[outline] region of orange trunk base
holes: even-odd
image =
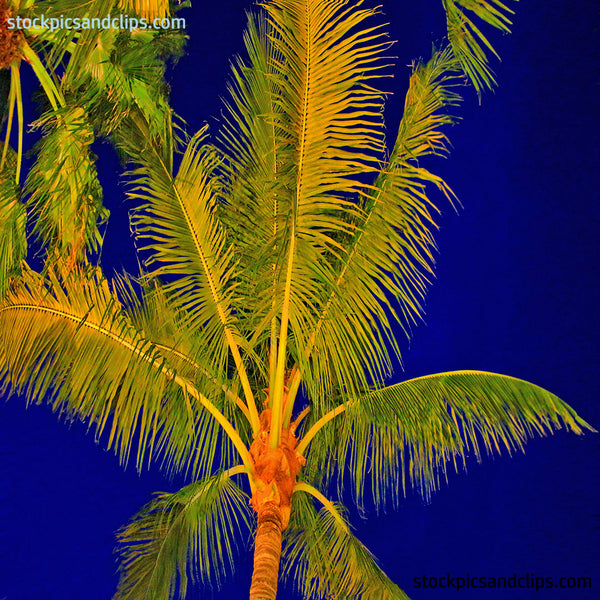
[[[269,448],[268,444],[271,420],[271,410],[267,408],[260,414],[260,429],[250,448],[250,453],[254,463],[254,471],[255,489],[250,503],[258,516],[258,521],[255,541],[254,568],[250,592],[250,600],[272,600],[276,598],[282,538],[282,533],[288,525],[291,511],[291,500],[297,476],[305,460],[296,450],[297,440],[292,429],[283,429],[277,448]]]

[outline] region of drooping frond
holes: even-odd
[[[224,576],[233,571],[238,538],[243,535],[248,536],[249,522],[248,496],[225,474],[220,473],[187,486],[173,494],[161,493],[141,510],[118,534],[121,576],[118,588],[113,600],[170,600],[178,593],[178,598],[185,599],[190,577],[192,582],[219,586]]]
[[[509,16],[514,13],[507,5],[498,0],[442,0],[446,14],[448,38],[455,54],[460,63],[463,70],[475,88],[480,97],[483,90],[493,88],[496,83],[488,61],[487,52],[499,58],[493,47],[471,16],[475,16],[481,21],[505,33],[510,33],[511,20]]]
[[[38,143],[36,160],[27,178],[25,190],[29,196],[27,202],[30,208],[34,222],[33,232],[49,250],[70,258],[71,262],[82,260],[87,253],[99,250],[102,239],[99,227],[108,217],[108,210],[102,206],[102,190],[97,177],[95,158],[90,149],[95,136],[82,106],[71,106],[60,110],[48,112],[37,124],[43,130],[43,139]]]
[[[24,273],[22,282],[8,292],[0,305],[0,374],[4,385],[35,403],[47,402],[68,418],[82,420],[95,428],[98,436],[105,434],[109,446],[115,448],[124,464],[134,449],[138,469],[159,451],[179,469],[189,469],[204,476],[232,459],[232,450],[226,451],[222,444],[229,443],[213,417],[205,410],[196,386],[177,375],[157,348],[135,328],[107,282],[95,268],[83,271],[76,269],[64,278],[50,270],[46,279],[30,271]],[[224,402],[224,394],[212,400]],[[206,451],[200,455],[200,446]],[[195,384],[203,383],[199,377]]]
[[[19,273],[21,268],[21,261],[25,259],[27,251],[26,229],[26,213],[25,208],[20,199],[20,188],[15,182],[14,173],[16,169],[16,156],[12,148],[7,151],[6,161],[0,174],[0,296],[5,292],[11,278]]]
[[[407,484],[414,486],[426,499],[440,484],[450,462],[457,470],[471,455],[480,460],[484,454],[506,451],[510,454],[523,448],[529,437],[548,434],[562,427],[579,435],[591,427],[557,396],[529,382],[498,374],[475,371],[459,371],[420,377],[374,391],[347,405],[346,411],[329,423],[316,435],[323,436],[309,451],[306,468],[313,474],[328,473],[330,481],[334,470],[340,484],[348,472],[353,483],[351,490],[358,503],[362,506],[365,486],[371,488],[375,505],[382,506],[389,500],[396,505],[401,491],[406,492]]]
[[[292,577],[304,599],[311,600],[345,600],[349,598],[357,600],[409,600],[403,591],[386,576],[376,563],[373,556],[351,532],[349,525],[342,514],[343,507],[339,504],[333,505],[334,513],[324,507],[317,512],[310,497],[302,493],[295,493],[293,497],[292,515],[288,529],[284,532],[283,569],[284,577]]]
[[[461,100],[454,88],[461,83],[457,77],[457,63],[450,49],[435,52],[430,61],[415,66],[411,77],[403,115],[392,154],[371,188],[364,191],[364,215],[354,236],[346,257],[341,263],[333,289],[309,341],[308,351],[316,373],[345,364],[347,369],[356,369],[364,360],[380,366],[379,374],[389,366],[385,342],[399,354],[395,331],[390,321],[391,314],[406,330],[420,318],[422,301],[432,271],[435,223],[432,213],[438,210],[429,198],[428,185],[438,186],[447,196],[451,192],[442,180],[419,165],[418,159],[429,154],[443,154],[447,147],[447,139],[442,127],[451,124],[456,120],[450,111]],[[313,398],[324,388],[320,382],[306,378]]]

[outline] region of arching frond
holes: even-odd
[[[21,268],[21,261],[25,259],[27,251],[26,229],[26,213],[25,208],[20,199],[20,188],[15,182],[14,173],[16,169],[16,154],[10,148],[7,153],[6,161],[0,174],[0,296],[4,293],[11,278],[19,273]]]
[[[349,598],[357,600],[409,600],[405,593],[386,576],[376,563],[372,555],[351,532],[349,526],[342,513],[343,507],[338,504],[333,506],[335,513],[324,507],[318,513],[310,497],[301,492],[293,495],[292,515],[288,529],[284,532],[283,569],[284,577],[292,577],[304,599],[311,600],[345,600]]]
[[[155,454],[160,453],[178,469],[189,469],[195,474],[205,475],[221,465],[229,466],[233,460],[231,441],[225,436],[211,413],[204,409],[196,387],[179,376],[156,347],[135,328],[105,279],[94,269],[83,271],[76,269],[64,279],[51,270],[45,279],[31,271],[24,273],[21,284],[8,291],[0,306],[0,374],[4,385],[35,403],[47,402],[69,419],[80,419],[95,427],[98,437],[105,432],[109,443],[119,454],[122,462],[126,462],[131,451],[135,450],[138,469]],[[218,403],[224,403],[224,393],[212,399]],[[196,385],[202,381],[198,376]]]
[[[238,538],[242,535],[247,536],[250,523],[247,495],[224,473],[220,473],[187,486],[173,494],[161,493],[147,505],[118,533],[121,577],[118,588],[113,600],[169,600],[175,597],[185,598],[190,577],[192,582],[219,586],[224,576],[233,571]]]
[[[340,264],[336,280],[316,327],[308,339],[307,346],[311,367],[306,369],[305,382],[309,388],[311,398],[317,398],[327,389],[319,379],[311,380],[312,373],[322,373],[335,368],[357,369],[364,362],[370,362],[380,381],[389,367],[386,343],[399,354],[396,331],[390,321],[390,315],[408,332],[410,326],[420,319],[422,302],[432,271],[434,242],[433,233],[437,228],[432,214],[438,210],[429,197],[427,186],[436,186],[448,197],[451,193],[444,181],[419,165],[418,159],[429,154],[446,153],[447,139],[442,127],[454,123],[456,119],[451,112],[461,99],[455,91],[460,82],[457,73],[458,64],[449,48],[436,52],[428,62],[415,64],[406,98],[404,112],[391,156],[371,188],[364,191],[364,213],[345,258]]]
[[[455,54],[459,61],[463,70],[475,88],[480,97],[483,90],[493,88],[496,83],[488,61],[487,53],[489,52],[498,58],[496,51],[470,15],[474,15],[481,21],[505,33],[509,33],[511,24],[510,16],[514,13],[507,5],[498,0],[442,0],[446,14],[448,38]]]
[[[330,481],[334,471],[340,485],[348,475],[353,483],[351,490],[358,504],[362,506],[365,487],[370,487],[376,507],[385,505],[389,501],[396,505],[401,491],[406,492],[407,485],[413,485],[426,499],[440,484],[451,462],[457,470],[471,455],[481,460],[482,454],[521,451],[529,437],[548,434],[561,427],[580,435],[584,429],[593,430],[570,407],[553,394],[529,382],[498,374],[475,371],[459,371],[420,377],[374,391],[348,404],[346,410],[324,427],[317,435],[324,436],[309,451],[306,469],[313,474],[327,473]]]
[[[174,307],[174,302],[169,299],[167,290],[156,279],[146,283],[142,280],[138,282],[140,290],[136,290],[130,278],[123,276],[118,279],[117,290],[125,305],[133,323],[139,331],[143,332],[144,338],[153,344],[178,374],[188,380],[196,383],[209,398],[224,398],[216,404],[244,441],[249,446],[252,439],[248,412],[239,395],[241,391],[238,380],[229,378],[227,373],[214,369],[205,355],[206,342],[201,333],[195,335],[187,328],[185,320]],[[199,473],[207,473],[206,469],[198,468],[194,461],[202,461],[205,455],[210,455],[212,448],[199,443],[190,448],[195,459],[188,462],[187,467],[197,479]],[[182,470],[185,463],[180,456],[165,457],[165,462],[172,470]],[[231,453],[232,448],[225,446],[218,451]],[[187,445],[180,448],[180,452],[189,452]],[[227,459],[223,464],[231,464],[232,460]],[[176,446],[171,442],[170,447]]]
[[[177,176],[173,177],[163,155],[151,146],[141,159],[142,165],[133,173],[138,177],[130,196],[145,203],[133,212],[131,223],[150,277],[166,277],[171,280],[165,287],[171,297],[177,310],[187,315],[186,326],[201,334],[206,343],[205,352],[212,366],[220,371],[226,371],[230,351],[242,383],[254,431],[258,430],[258,415],[249,381],[239,348],[244,342],[236,326],[236,313],[234,305],[235,281],[235,262],[233,248],[228,244],[215,211],[221,185],[216,173],[220,160],[214,148],[203,143],[206,135],[206,127],[192,138],[183,157]]]

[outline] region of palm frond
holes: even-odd
[[[169,0],[119,0],[119,8],[125,12],[137,15],[142,18],[146,18],[150,24],[155,18],[164,18],[170,14],[170,4]]]
[[[21,271],[21,261],[26,258],[27,251],[26,228],[26,213],[25,208],[20,199],[21,191],[15,180],[14,174],[16,170],[16,155],[13,150],[9,149],[4,166],[0,172],[0,296],[4,293],[11,279]]]
[[[457,469],[465,466],[468,456],[475,456],[479,462],[484,454],[522,451],[527,439],[536,435],[546,435],[562,427],[577,434],[593,429],[565,403],[553,394],[534,384],[509,376],[477,371],[459,371],[420,377],[371,392],[348,404],[345,413],[333,420],[318,433],[324,437],[309,452],[306,471],[315,474],[337,472],[338,484],[342,487],[345,473],[350,473],[353,484],[351,490],[359,506],[363,505],[365,486],[371,487],[374,504],[379,507],[390,501],[396,505],[401,492],[405,493],[408,485],[414,486],[426,499],[439,487],[450,463]]]
[[[445,155],[448,151],[448,139],[442,127],[455,124],[459,119],[451,112],[461,101],[461,96],[456,90],[463,82],[460,76],[460,66],[451,47],[434,51],[430,60],[424,63],[420,61],[414,64],[405,101],[403,114],[387,171],[392,167],[397,167],[408,161],[416,160],[428,155]]]
[[[498,0],[442,0],[446,14],[448,38],[455,54],[460,63],[463,70],[475,88],[480,98],[483,90],[493,88],[496,83],[488,61],[487,52],[499,58],[494,48],[469,14],[473,15],[483,22],[505,33],[510,33],[510,16],[514,13],[507,5]]]
[[[188,314],[186,326],[202,335],[206,342],[205,352],[211,359],[212,366],[219,371],[226,370],[229,348],[242,341],[236,327],[236,313],[233,303],[235,288],[235,261],[232,247],[228,246],[214,210],[219,198],[220,186],[216,171],[220,164],[219,156],[211,145],[204,144],[207,128],[203,128],[189,143],[176,177],[172,176],[168,165],[158,152],[147,152],[142,165],[133,172],[136,180],[129,196],[145,203],[134,210],[131,223],[150,278],[160,277],[169,279],[164,288],[173,299],[175,308],[182,314]]]
[[[232,443],[212,417],[191,395],[190,390],[197,388],[180,377],[154,345],[135,328],[109,284],[96,269],[81,270],[76,268],[65,278],[49,269],[46,279],[28,270],[24,273],[19,285],[9,290],[0,306],[0,375],[5,387],[22,394],[32,403],[47,402],[69,419],[80,419],[94,427],[98,438],[106,431],[108,447],[114,447],[124,464],[134,448],[138,470],[154,455],[161,453],[175,469],[191,471],[202,476],[212,472],[219,466],[231,466],[233,459]],[[224,393],[213,400],[224,404]]]
[[[461,82],[457,75],[457,64],[451,49],[436,51],[427,63],[419,63],[414,66],[396,141],[388,163],[383,167],[373,186],[364,191],[364,215],[359,223],[346,257],[340,264],[335,283],[315,329],[310,334],[306,343],[311,365],[304,378],[312,398],[318,397],[328,377],[315,378],[311,373],[323,373],[339,364],[350,370],[365,362],[372,364],[373,380],[381,382],[390,367],[386,345],[400,355],[390,316],[403,327],[408,335],[412,325],[418,322],[422,313],[422,301],[432,274],[434,242],[433,232],[437,229],[433,215],[438,210],[429,197],[427,186],[436,186],[449,198],[452,194],[444,181],[419,165],[418,159],[429,154],[444,154],[447,149],[447,137],[442,128],[457,121],[451,112],[461,99],[455,90]]]
[[[235,540],[248,532],[250,521],[247,495],[225,474],[220,473],[187,486],[173,494],[161,493],[147,505],[118,533],[121,577],[118,588],[113,600],[170,600],[178,593],[179,598],[185,598],[190,577],[192,582],[219,586],[224,576],[233,571],[237,548]]]
[[[142,279],[137,281],[138,290],[130,277],[123,275],[117,279],[117,290],[135,327],[143,333],[145,339],[153,344],[178,375],[190,381],[207,396],[216,400],[218,407],[249,447],[252,440],[248,411],[239,396],[239,382],[228,377],[226,372],[220,372],[212,367],[205,354],[206,342],[201,331],[193,336],[186,324],[185,318],[176,310],[167,290],[156,279],[146,282]],[[234,459],[232,446],[224,439],[220,448],[210,444],[200,443],[204,437],[213,438],[198,434],[196,443],[191,446],[187,443],[179,445],[175,439],[168,443],[169,452],[165,454],[163,464],[171,471],[181,471],[185,467],[196,478],[210,471],[208,467],[213,464],[215,449],[221,457],[222,464],[231,465]],[[207,413],[199,419],[207,427],[218,427]],[[190,454],[187,463],[183,459],[186,454]],[[196,426],[197,430],[202,431],[203,426]],[[168,439],[168,434],[164,433],[163,438]],[[177,448],[179,454],[172,452]],[[203,461],[208,465],[203,468]],[[172,434],[176,435],[177,427]]]
[[[151,136],[169,134],[172,114],[168,101],[168,88],[164,80],[165,64],[167,59],[181,54],[185,38],[182,32],[162,32],[151,30],[141,30],[126,32],[113,29],[99,30],[83,30],[77,44],[70,46],[71,50],[61,86],[70,101],[75,101],[86,107],[89,120],[99,136],[120,136],[121,127],[133,113],[140,112],[147,123]]]
[[[82,260],[88,252],[98,251],[103,239],[98,227],[108,219],[108,210],[102,206],[102,189],[97,177],[95,158],[90,149],[95,136],[82,107],[76,105],[46,113],[35,125],[42,128],[43,136],[37,147],[37,157],[25,183],[25,191],[29,196],[27,202],[34,219],[33,233],[48,247],[49,254],[56,252],[62,256],[69,256],[72,262]]]
[[[283,565],[284,577],[291,577],[295,581],[302,596],[308,600],[344,600],[351,598],[358,600],[409,600],[405,593],[386,576],[376,563],[373,556],[351,532],[349,526],[342,513],[343,507],[338,504],[333,506],[335,513],[324,507],[318,513],[311,499],[303,493],[294,493],[290,523],[284,534]]]
[[[381,113],[384,94],[375,87],[387,68],[384,53],[390,47],[373,9],[363,8],[363,3],[334,0],[307,3],[296,0],[276,0],[265,6],[273,32],[270,39],[277,57],[274,68],[284,82],[277,98],[273,121],[288,143],[278,155],[284,166],[281,177],[286,192],[278,196],[278,233],[274,241],[274,268],[261,288],[272,298],[280,319],[275,394],[282,394],[287,348],[296,361],[302,361],[307,342],[306,334],[314,329],[323,305],[335,280],[335,268],[343,258],[359,217],[358,193],[364,186],[365,177],[377,171],[384,152],[384,139]],[[359,369],[336,369],[322,372],[323,376],[330,377],[329,385],[353,388],[370,377],[361,363]]]
[[[235,246],[239,263],[238,278],[241,293],[248,301],[238,308],[243,311],[245,328],[252,332],[255,341],[260,338],[269,322],[265,315],[271,309],[274,271],[277,260],[276,240],[281,237],[281,229],[284,225],[279,204],[286,193],[281,155],[288,143],[286,137],[276,124],[277,100],[283,84],[280,74],[276,72],[276,63],[280,60],[271,41],[273,31],[264,10],[257,14],[249,14],[247,28],[244,35],[247,59],[237,58],[232,67],[232,75],[228,86],[230,98],[225,104],[223,122],[218,139],[224,151],[224,201],[220,208],[221,219],[227,229],[228,237]],[[263,288],[271,286],[268,294]]]

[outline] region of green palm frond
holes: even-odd
[[[480,461],[484,454],[506,451],[510,454],[523,448],[529,437],[548,434],[562,427],[577,434],[593,429],[558,397],[536,385],[513,377],[478,371],[459,371],[420,377],[371,392],[348,404],[345,413],[333,420],[317,434],[325,436],[310,450],[306,467],[312,474],[336,472],[340,486],[348,475],[353,482],[352,492],[358,504],[362,506],[365,486],[370,487],[376,507],[385,505],[389,501],[397,505],[401,491],[406,493],[407,484],[416,488],[426,498],[439,487],[442,479],[446,477],[448,464],[452,463],[455,469],[466,465],[467,457],[474,456]]]
[[[21,267],[21,261],[26,258],[27,251],[26,228],[26,210],[20,199],[21,191],[15,180],[14,174],[16,170],[17,157],[14,151],[9,148],[4,166],[0,172],[0,296],[4,293],[12,277],[19,274]]]
[[[134,448],[138,469],[155,454],[161,453],[174,468],[192,471],[195,475],[205,476],[219,466],[230,466],[234,460],[230,442],[215,421],[192,396],[193,384],[179,377],[156,347],[136,329],[107,282],[95,268],[83,271],[76,269],[63,278],[50,269],[45,279],[30,271],[24,272],[21,284],[8,291],[0,306],[0,372],[4,385],[35,403],[47,402],[69,419],[81,419],[96,429],[98,437],[106,432],[108,446],[115,448],[124,464]],[[222,394],[213,399],[217,403],[225,401]],[[203,383],[199,377],[195,385]]]
[[[168,57],[179,56],[186,37],[180,32],[160,32],[148,30],[127,32],[109,29],[98,31],[90,30],[82,32],[84,39],[74,47],[69,59],[62,85],[66,93],[74,95],[81,104],[86,106],[90,120],[99,135],[108,136],[119,132],[120,125],[135,111],[140,111],[149,127],[150,135],[163,134],[168,130],[164,121],[170,122],[172,112],[168,103],[168,89],[164,81],[165,63]]]
[[[98,251],[103,238],[98,227],[108,219],[108,210],[102,206],[102,189],[98,180],[95,164],[95,157],[92,153],[90,147],[95,137],[83,107],[74,105],[47,113],[35,125],[42,128],[43,136],[37,147],[37,157],[25,183],[25,191],[29,196],[27,202],[35,223],[33,232],[48,249],[50,254],[56,250],[61,256],[69,256],[72,262],[82,260],[87,253]]]
[[[241,535],[247,535],[250,523],[247,495],[223,472],[187,486],[173,494],[161,493],[148,504],[118,533],[121,577],[118,588],[113,600],[171,600],[178,589],[180,599],[186,598],[189,577],[192,582],[219,586],[224,576],[233,571],[234,557],[237,552],[236,540]]]
[[[358,600],[409,600],[405,593],[386,576],[376,563],[372,555],[351,532],[349,525],[342,514],[343,507],[338,504],[332,506],[334,513],[324,506],[318,513],[311,499],[303,493],[295,493],[293,498],[292,515],[288,529],[284,532],[283,569],[284,577],[292,577],[303,597],[308,600],[344,600],[351,598]]]
[[[386,344],[400,354],[391,320],[390,315],[409,332],[409,327],[418,321],[422,313],[421,305],[432,271],[434,242],[433,233],[437,228],[432,213],[439,211],[429,198],[427,186],[437,186],[448,198],[452,195],[445,182],[419,165],[417,161],[428,154],[444,154],[447,149],[447,136],[441,127],[453,124],[456,120],[451,111],[461,100],[455,89],[462,82],[457,75],[458,64],[449,48],[436,52],[428,62],[415,64],[406,98],[404,112],[391,156],[371,188],[364,191],[364,215],[350,245],[346,258],[341,262],[334,286],[315,329],[307,340],[312,365],[305,378],[311,397],[317,397],[325,387],[320,380],[311,381],[311,372],[321,373],[339,363],[351,369],[365,361],[371,363],[380,382],[389,368]]]
[[[448,139],[442,127],[454,124],[459,120],[452,112],[462,99],[456,89],[464,83],[460,74],[460,66],[451,47],[432,52],[432,58],[424,63],[420,61],[414,64],[405,100],[404,109],[397,136],[389,162],[388,171],[393,167],[397,167],[408,161],[417,160],[428,155],[445,155],[448,151]]]
[[[505,33],[509,33],[511,24],[510,16],[514,12],[505,4],[497,0],[442,0],[446,14],[448,38],[455,54],[460,63],[463,70],[475,88],[480,97],[483,90],[493,88],[496,83],[488,61],[487,52],[491,53],[498,58],[496,51],[470,15],[474,15],[481,21]]]

